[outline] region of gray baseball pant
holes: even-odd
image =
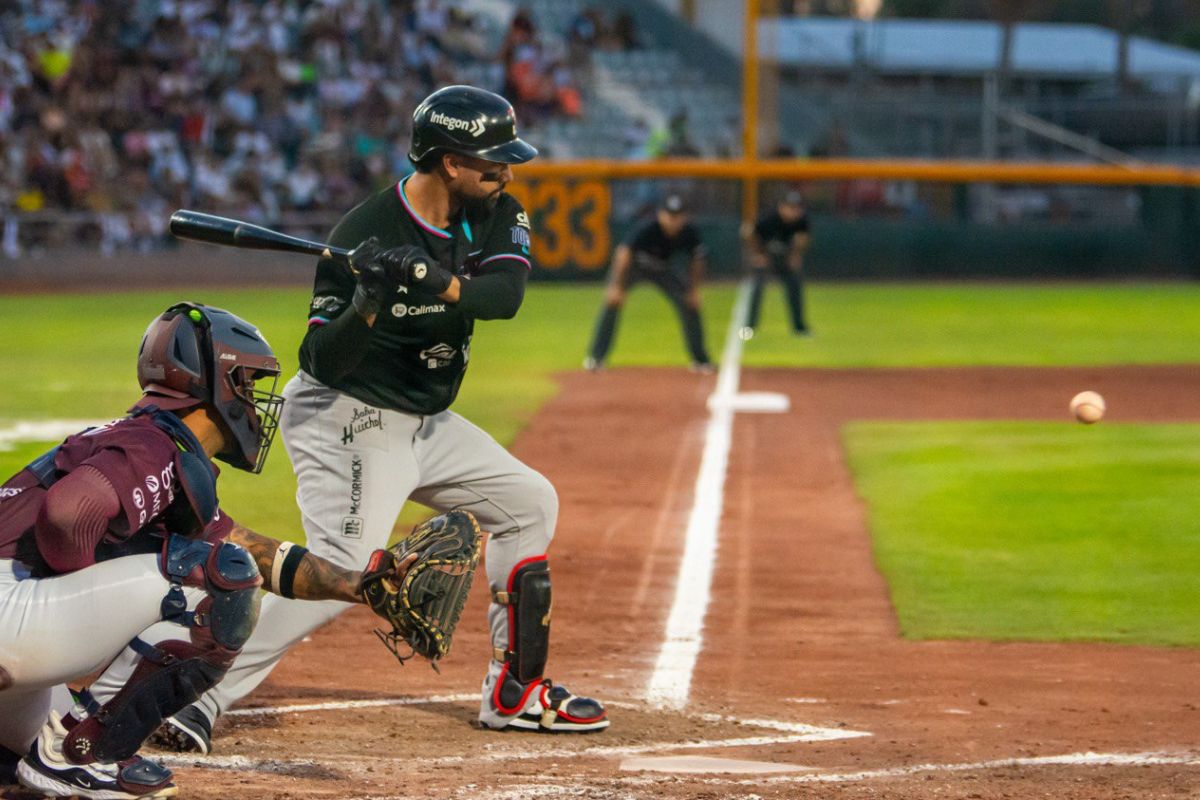
[[[328,387],[301,371],[286,385],[281,430],[298,481],[297,498],[309,550],[345,568],[362,569],[373,550],[386,547],[404,502],[410,498],[441,513],[458,508],[472,512],[488,536],[486,556],[487,579],[494,591],[504,587],[514,566],[523,559],[545,553],[554,533],[558,508],[557,494],[547,479],[511,455],[488,434],[451,410],[427,416],[376,408]],[[298,601],[270,595],[264,599],[258,625],[223,681],[197,703],[211,720],[258,687],[290,647],[351,606],[337,601]],[[491,603],[488,615],[494,648],[508,647],[507,606]],[[487,703],[491,684],[500,673],[500,664],[492,660],[485,681],[483,701]]]

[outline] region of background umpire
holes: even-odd
[[[763,290],[770,269],[782,280],[793,330],[797,335],[807,335],[809,331],[805,320],[803,274],[803,258],[810,241],[808,216],[804,206],[803,197],[799,191],[789,191],[773,211],[763,214],[755,225],[749,238],[753,286],[747,317],[740,333],[742,339],[749,340],[758,326]]]
[[[714,369],[705,347],[700,308],[699,288],[703,275],[706,253],[698,231],[688,218],[682,197],[673,193],[666,197],[653,218],[636,227],[628,238],[614,252],[604,304],[584,366],[594,372],[602,367],[612,345],[621,308],[632,285],[642,280],[650,281],[662,290],[679,312],[685,340],[694,372],[711,373]],[[686,259],[686,274],[679,264],[680,259]]]

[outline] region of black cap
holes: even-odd
[[[675,194],[670,194],[665,197],[660,205],[660,208],[670,213],[682,213],[686,211],[686,205],[682,196]]]
[[[537,149],[517,137],[514,111],[510,103],[499,95],[476,87],[457,85],[441,89],[428,96],[414,111],[409,159],[416,162],[439,150],[458,152],[499,163],[516,164],[527,162],[537,155]]]
[[[797,190],[790,190],[785,195],[782,202],[787,205],[798,206],[802,206],[804,202],[803,196],[801,192]]]

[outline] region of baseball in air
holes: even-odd
[[[1105,414],[1106,406],[1103,397],[1095,391],[1083,391],[1074,396],[1070,403],[1070,410],[1078,421],[1085,424],[1092,424],[1101,420]]]

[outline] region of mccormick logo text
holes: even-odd
[[[356,455],[352,457],[351,466],[350,506],[349,510],[351,515],[358,515],[360,512],[360,507],[362,496],[362,460],[361,456]]]

